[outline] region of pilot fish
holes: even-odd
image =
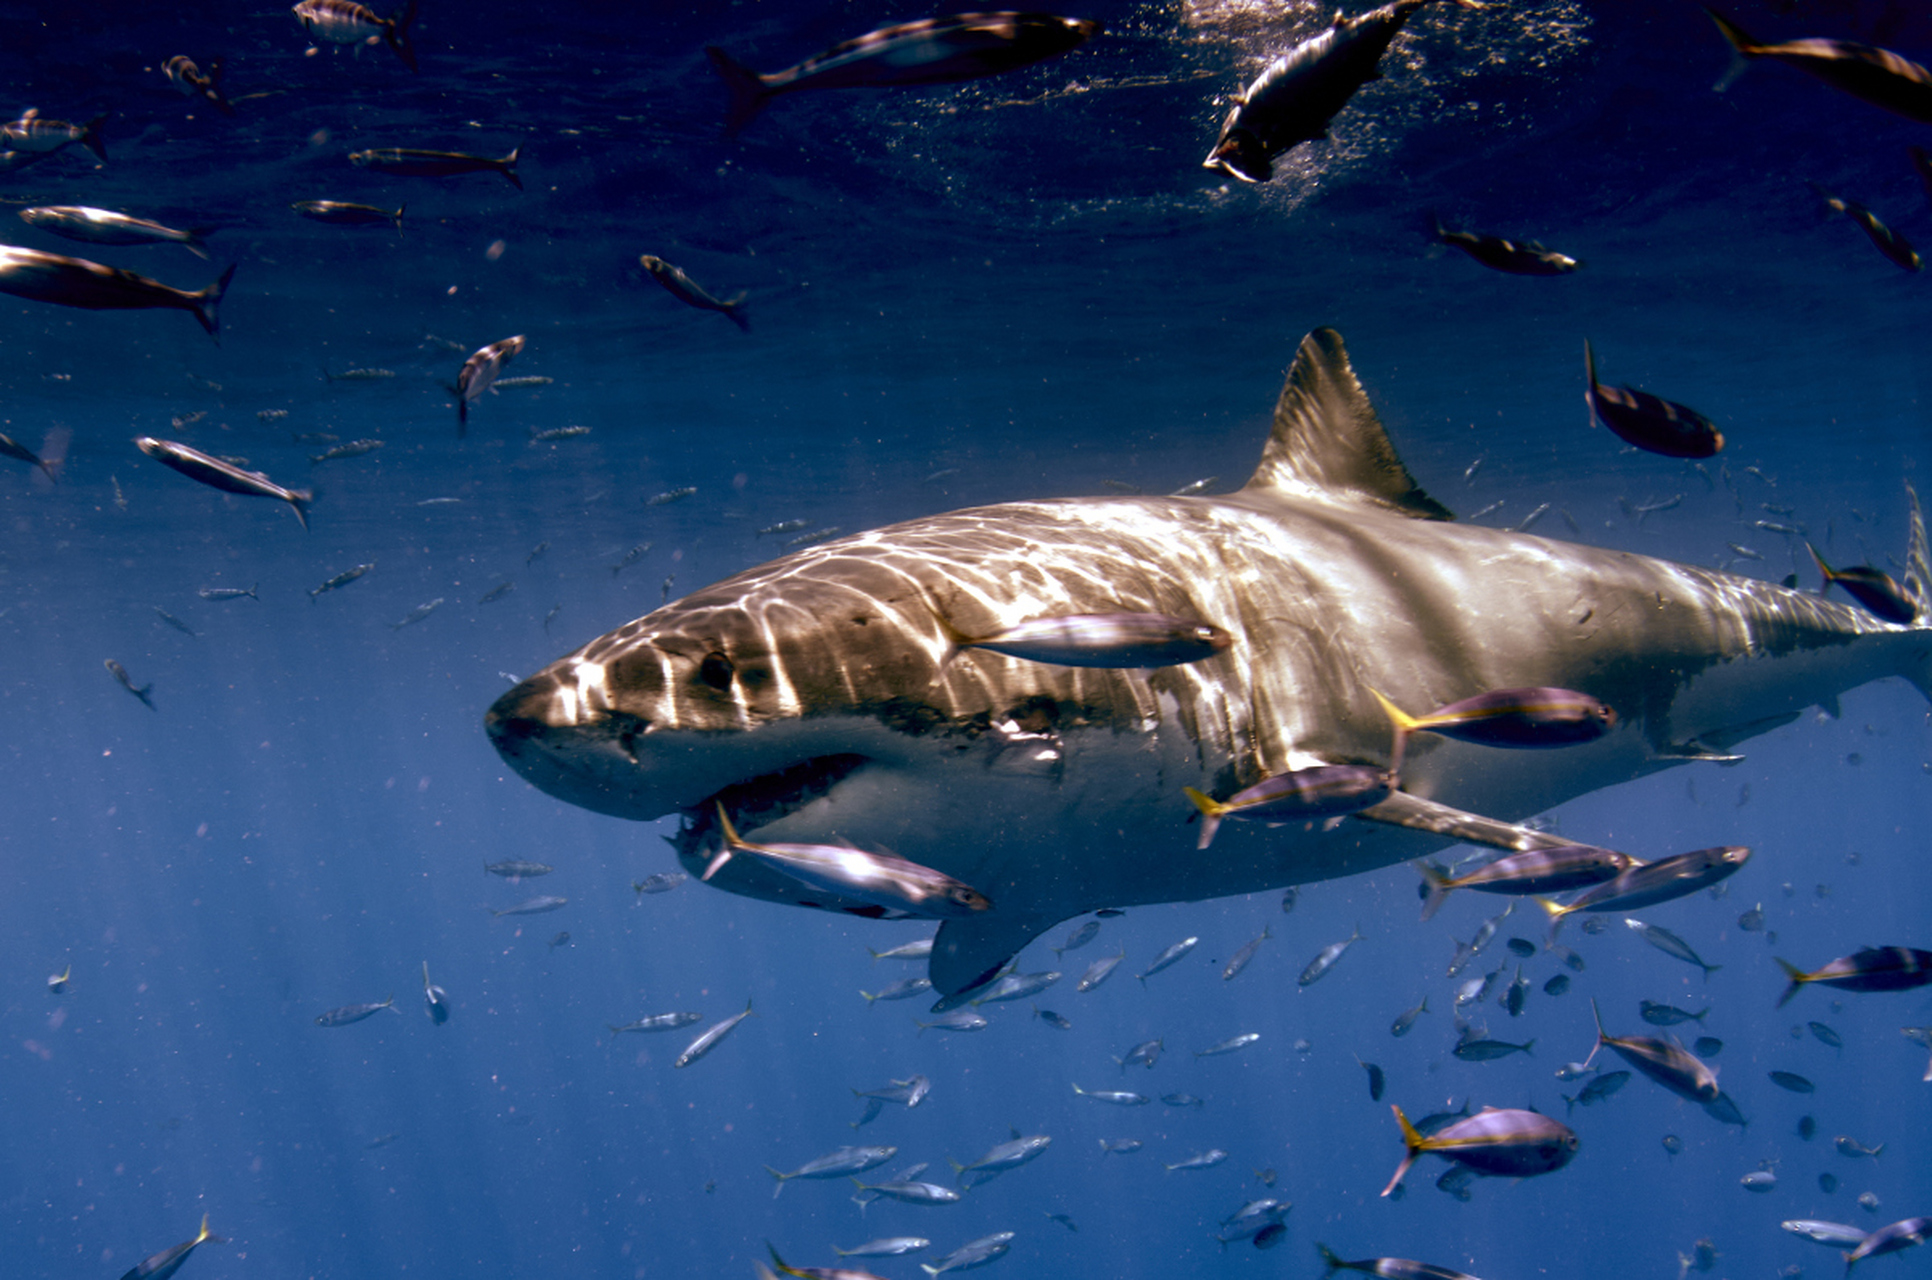
[[[31,300],[90,310],[179,309],[191,312],[211,336],[219,333],[218,306],[235,272],[232,264],[217,281],[196,292],[177,289],[132,272],[87,260],[0,245],[0,292]]]
[[[1101,23],[1039,13],[989,12],[938,17],[884,27],[839,44],[784,70],[763,75],[739,64],[721,49],[711,45],[705,51],[732,95],[726,123],[727,134],[737,134],[774,96],[807,89],[896,87],[955,83],[1009,71],[1071,51],[1100,32]]]
[[[18,216],[30,225],[74,241],[119,246],[159,243],[178,243],[205,260],[209,256],[200,239],[207,232],[199,230],[177,230],[155,222],[86,206],[38,206],[20,210]]]
[[[1464,888],[1493,894],[1518,895],[1564,892],[1598,885],[1641,863],[1627,854],[1587,845],[1567,845],[1507,855],[1466,874],[1452,877],[1441,868],[1425,861],[1415,864],[1423,876],[1427,892],[1421,918],[1425,922],[1435,914],[1452,890]]]
[[[1777,1003],[1782,1008],[1805,984],[1816,983],[1854,992],[1878,992],[1914,989],[1932,983],[1932,951],[1892,946],[1865,949],[1833,961],[1814,971],[1804,972],[1780,958],[1776,960],[1790,981]]]
[[[1769,58],[1797,68],[1850,95],[1920,123],[1932,123],[1932,72],[1888,50],[1849,41],[1820,38],[1808,38],[1773,44],[1760,43],[1713,9],[1705,8],[1735,52],[1734,64],[1714,88],[1723,92],[1747,66],[1750,59]]]
[[[204,75],[194,61],[187,55],[175,55],[167,60],[162,69],[169,82],[185,95],[192,96],[197,94],[226,114],[233,114],[233,108],[219,88],[224,65],[223,59],[218,57],[211,62],[208,72]]]
[[[744,332],[749,332],[751,326],[743,308],[748,292],[741,291],[726,299],[719,299],[692,280],[683,270],[653,255],[640,255],[639,264],[670,294],[687,305],[695,308],[715,311],[727,317]]]
[[[1823,560],[1808,541],[1805,547],[1825,579],[1820,595],[1827,593],[1832,585],[1839,585],[1860,604],[1876,616],[1888,622],[1904,625],[1913,622],[1917,615],[1917,606],[1894,579],[1884,571],[1868,565],[1861,565],[1834,571]]]
[[[1203,167],[1219,170],[1245,182],[1266,182],[1272,177],[1272,161],[1301,142],[1325,138],[1330,123],[1363,85],[1380,77],[1378,62],[1411,16],[1434,0],[1396,0],[1351,20],[1338,11],[1331,26],[1274,61],[1237,98]],[[1484,8],[1478,0],[1455,0],[1460,8]]]
[[[1202,829],[1196,849],[1207,850],[1223,820],[1231,818],[1278,823],[1324,818],[1356,812],[1384,801],[1399,785],[1392,771],[1374,766],[1340,764],[1312,766],[1272,776],[1235,794],[1226,801],[1217,801],[1190,786],[1182,789],[1202,814]]]
[[[308,529],[306,509],[313,497],[312,491],[290,489],[275,483],[262,473],[247,470],[183,444],[144,436],[133,441],[142,453],[199,482],[227,493],[271,498],[288,503],[304,530]]]
[[[226,1243],[224,1239],[213,1235],[209,1228],[209,1218],[205,1213],[198,1232],[194,1238],[171,1247],[147,1258],[125,1273],[120,1280],[167,1280],[179,1270],[196,1247],[204,1243]]]
[[[1715,424],[1693,409],[1627,386],[1613,387],[1598,382],[1592,347],[1586,338],[1586,400],[1593,425],[1601,423],[1620,438],[1639,449],[1669,457],[1698,459],[1713,456],[1723,448],[1725,438]]]
[[[345,45],[383,40],[413,73],[419,69],[408,34],[417,12],[418,0],[409,0],[391,18],[382,18],[372,10],[354,0],[302,0],[291,11],[312,38]]]
[[[803,883],[872,904],[895,915],[929,919],[959,918],[991,909],[992,903],[975,889],[944,874],[897,857],[840,846],[797,844],[755,844],[740,837],[720,801],[716,810],[723,834],[724,847],[712,860],[702,878],[708,880],[735,854],[744,853]]]

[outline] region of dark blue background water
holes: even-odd
[[[1306,888],[1287,917],[1275,896],[1137,910],[1058,962],[1041,942],[1020,963],[1069,975],[1040,1001],[1074,1021],[1064,1034],[1008,1005],[977,1035],[915,1034],[910,1005],[859,998],[915,970],[866,955],[925,931],[773,907],[694,886],[640,898],[629,883],[675,865],[654,830],[565,807],[506,773],[479,728],[504,683],[677,594],[777,553],[753,531],[784,519],[857,529],[978,502],[1245,478],[1294,343],[1315,324],[1337,325],[1411,470],[1453,508],[1511,526],[1550,502],[1536,532],[1710,565],[1755,548],[1737,571],[1816,582],[1797,542],[1753,522],[1803,523],[1834,563],[1903,556],[1905,490],[1928,454],[1924,281],[1883,261],[1851,223],[1822,221],[1808,179],[1868,204],[1909,237],[1932,222],[1904,148],[1932,134],[1771,64],[1713,95],[1728,50],[1694,5],[1565,1],[1424,11],[1335,129],[1257,189],[1200,170],[1230,93],[1325,20],[1314,5],[1085,5],[1110,34],[1058,62],[958,89],[788,97],[728,144],[705,43],[770,69],[912,12],[878,4],[423,4],[414,77],[385,49],[317,53],[281,7],[3,6],[0,63],[18,109],[104,122],[110,164],[73,150],[3,179],[7,204],[85,203],[217,230],[209,265],[172,246],[89,251],[7,220],[9,243],[100,258],[192,289],[239,262],[218,346],[179,313],[92,314],[3,300],[0,431],[67,458],[58,488],[11,462],[0,473],[0,679],[5,821],[0,824],[0,1253],[7,1276],[114,1276],[213,1217],[191,1277],[747,1274],[767,1238],[803,1266],[876,1234],[928,1235],[931,1253],[866,1264],[891,1277],[987,1231],[1018,1232],[1001,1274],[1307,1274],[1319,1239],[1348,1257],[1415,1256],[1494,1280],[1558,1274],[1666,1276],[1700,1236],[1729,1280],[1841,1263],[1776,1226],[1794,1216],[1878,1224],[1932,1209],[1925,1051],[1900,1037],[1932,1000],[1808,991],[1780,1012],[1774,952],[1810,967],[1866,944],[1928,944],[1926,708],[1903,682],[1881,682],[1752,744],[1742,766],[1695,766],[1581,799],[1552,816],[1573,837],[1652,854],[1728,842],[1758,850],[1727,891],[1645,911],[1723,967],[1706,981],[1621,928],[1565,937],[1589,963],[1563,998],[1540,993],[1559,962],[1538,953],[1526,1015],[1484,1010],[1492,1033],[1536,1050],[1489,1064],[1451,1058],[1449,955],[1501,901],[1463,896],[1422,926],[1408,868]],[[1752,1124],[1728,1129],[1642,1080],[1574,1118],[1582,1154],[1556,1176],[1441,1195],[1424,1160],[1400,1203],[1375,1198],[1402,1150],[1355,1057],[1379,1063],[1411,1116],[1463,1103],[1564,1110],[1555,1068],[1590,1049],[1589,995],[1630,1035],[1642,997],[1710,1011],[1723,1081]],[[894,1167],[975,1158],[1015,1127],[1055,1138],[1046,1156],[944,1208],[856,1207],[848,1183],[793,1182],[775,1203],[769,1177],[852,1140],[897,1144]],[[1731,442],[1702,474],[1587,429],[1578,349],[1591,337],[1606,375],[1702,408]],[[312,534],[276,504],[215,495],[138,455],[131,436],[164,435],[301,482],[316,451],[290,432],[383,438],[381,453],[317,467]],[[1799,2],[1737,10],[1763,36],[1844,35],[1932,59],[1932,19],[1916,4]],[[1547,243],[1588,263],[1564,280],[1502,277],[1427,243],[1427,214]],[[497,178],[395,179],[349,167],[346,151],[399,144],[522,155],[523,193]],[[517,332],[530,344],[508,373],[555,380],[483,399],[459,441],[446,391],[465,350]],[[678,1008],[722,1019],[752,999],[757,1015],[695,1067],[670,1069],[688,1034],[611,1037],[605,1025]],[[634,265],[649,251],[723,293],[749,289],[753,332],[678,306]],[[1214,1224],[1266,1188],[1295,1204],[1282,1248],[1218,1247]],[[158,70],[169,55],[226,56],[234,120],[175,94]],[[408,205],[406,236],[303,222],[286,206],[313,197]],[[928,1073],[932,1098],[859,1131],[852,1089]],[[1074,1096],[1069,1084],[1200,1094],[1203,1108],[1118,1110]],[[395,993],[401,1014],[323,1030],[318,1012]],[[1366,940],[1305,991],[1294,976],[1359,922]],[[480,870],[500,857],[554,863],[548,879],[508,886]],[[1125,969],[1092,995],[1070,990],[1089,960],[1126,948]],[[1201,949],[1143,987],[1129,975],[1187,934]],[[417,1006],[423,960],[455,1004],[440,1029]],[[488,914],[538,891],[568,896],[563,912],[523,919]],[[1125,1079],[1110,1057],[1159,1035],[1168,1056]],[[101,671],[110,656],[155,690],[151,713]],[[1263,1037],[1242,1055],[1195,1061],[1190,1052],[1243,1030]],[[1273,937],[1231,983],[1220,966],[1266,926]],[[368,560],[367,578],[311,603],[308,588]],[[1217,1145],[1233,1157],[1206,1173],[1161,1167]],[[259,585],[261,601],[203,602],[198,587]],[[1833,1152],[1837,1134],[1888,1145],[1876,1162]],[[1400,1041],[1388,1023],[1427,994],[1431,1011]],[[1813,1078],[1809,1099],[1770,1085],[1771,1068]],[[1756,1197],[1737,1180],[1768,1161],[1780,1184]],[[383,381],[325,382],[350,366],[393,370]],[[1777,944],[1735,923],[1760,902]],[[590,436],[533,445],[529,433],[570,424]],[[1541,923],[1518,911],[1502,932],[1541,940]],[[1843,1036],[1835,1051],[1802,1030],[1815,1017]],[[1638,522],[1624,509],[1684,497]]]

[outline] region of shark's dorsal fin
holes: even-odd
[[[1349,362],[1340,333],[1327,327],[1310,332],[1300,345],[1277,404],[1271,438],[1244,492],[1274,489],[1310,489],[1328,497],[1343,496],[1421,519],[1452,520],[1454,515],[1422,490],[1398,457]]]

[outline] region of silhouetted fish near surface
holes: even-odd
[[[1225,801],[1216,801],[1190,786],[1182,789],[1202,814],[1202,829],[1196,849],[1208,849],[1222,821],[1231,818],[1273,823],[1301,821],[1353,813],[1380,803],[1398,787],[1393,772],[1374,766],[1350,765],[1319,765],[1275,775],[1239,792]]]
[[[1825,580],[1820,594],[1825,595],[1833,584],[1839,585],[1868,611],[1888,622],[1907,625],[1914,621],[1918,612],[1916,604],[1890,575],[1872,566],[1862,565],[1835,571],[1824,562],[1815,549],[1807,541],[1806,548]]]
[[[180,244],[204,260],[209,257],[201,239],[206,230],[179,230],[151,221],[88,206],[37,206],[20,210],[17,216],[30,225],[73,241],[118,246],[169,243]]]
[[[375,148],[351,153],[348,158],[357,167],[396,176],[427,177],[445,177],[482,172],[498,172],[518,190],[524,189],[517,171],[520,154],[520,145],[503,157],[496,158],[459,152],[449,152],[411,148]]]
[[[6,147],[15,152],[46,154],[60,150],[71,144],[80,143],[105,163],[107,156],[98,126],[107,118],[103,114],[81,125],[39,116],[37,112],[28,111],[20,118],[0,127],[0,135]]]
[[[304,529],[309,529],[305,510],[313,497],[312,491],[290,489],[271,481],[265,474],[248,470],[184,444],[147,437],[137,437],[134,442],[141,452],[192,479],[221,491],[241,495],[271,498],[287,503]]]
[[[990,12],[937,17],[883,27],[832,47],[785,70],[762,75],[738,63],[717,46],[707,46],[706,52],[732,96],[725,127],[728,135],[737,133],[775,96],[808,89],[901,87],[956,83],[1017,69],[1073,50],[1100,32],[1101,23],[1040,13]]]
[[[314,1021],[317,1026],[336,1027],[350,1025],[370,1017],[386,1009],[393,1009],[393,996],[382,1002],[353,1004],[329,1010],[317,1016]]]
[[[1550,250],[1535,241],[1520,243],[1490,235],[1466,231],[1451,231],[1444,227],[1439,217],[1432,215],[1433,235],[1438,242],[1457,248],[1482,265],[1503,273],[1531,276],[1552,276],[1575,272],[1582,264],[1569,256]]]
[[[216,282],[198,291],[183,291],[131,272],[87,260],[0,245],[0,292],[31,300],[90,310],[179,309],[191,312],[211,336],[219,334],[218,307],[236,268],[231,265]]]
[[[401,239],[403,234],[402,221],[407,205],[400,205],[392,211],[366,204],[327,200],[306,200],[292,203],[290,208],[306,218],[331,225],[344,226],[379,226],[393,223]]]
[[[694,281],[681,269],[653,255],[640,255],[639,264],[672,296],[694,308],[715,311],[727,317],[744,332],[749,332],[750,324],[743,305],[749,293],[741,291],[727,299],[719,299]]]
[[[1916,272],[1922,269],[1923,263],[1918,253],[1904,237],[1890,228],[1869,209],[1857,202],[1836,196],[1814,183],[1810,186],[1819,195],[1828,212],[1844,214],[1860,226],[1873,244],[1887,259],[1905,271]]]
[[[487,345],[473,352],[461,368],[456,383],[448,389],[456,399],[459,418],[459,437],[465,432],[470,403],[492,388],[502,370],[526,345],[525,335],[516,335]]]
[[[1734,50],[1734,64],[1715,87],[1721,93],[1745,70],[1750,60],[1769,58],[1805,72],[1854,97],[1922,123],[1932,123],[1932,72],[1888,50],[1854,42],[1823,38],[1807,38],[1769,45],[1756,41],[1735,24],[1708,7],[1706,11]]]
[[[1882,992],[1914,989],[1932,983],[1932,951],[1892,946],[1865,949],[1833,961],[1814,971],[1804,972],[1780,958],[1778,962],[1790,982],[1777,1003],[1780,1008],[1806,984],[1816,983],[1854,992]]]
[[[144,686],[136,686],[123,666],[114,659],[104,659],[104,667],[126,690],[145,704],[152,710],[158,710],[151,699],[152,682]]]
[[[1593,425],[1600,423],[1629,444],[1649,452],[1675,458],[1701,458],[1713,456],[1722,449],[1725,439],[1714,423],[1692,409],[1627,386],[1613,387],[1598,382],[1592,346],[1586,339],[1586,400]]]
[[[1476,1278],[1447,1268],[1408,1259],[1382,1257],[1350,1261],[1343,1260],[1323,1244],[1316,1244],[1325,1265],[1324,1280],[1343,1269],[1354,1270],[1381,1277],[1385,1280],[1476,1280]]]
[[[218,56],[211,62],[208,72],[204,75],[197,64],[187,55],[174,55],[163,64],[162,71],[169,82],[185,95],[192,96],[198,95],[225,114],[233,114],[233,107],[221,91],[220,84],[224,68],[224,60]]]
[[[167,1280],[179,1270],[196,1247],[204,1243],[227,1243],[224,1239],[213,1235],[209,1228],[209,1215],[204,1215],[197,1235],[192,1239],[171,1247],[147,1258],[124,1274],[121,1280]]]
[[[1270,64],[1237,98],[1203,167],[1226,173],[1245,182],[1266,182],[1272,177],[1272,161],[1299,143],[1327,137],[1329,124],[1363,85],[1380,77],[1377,64],[1412,15],[1434,0],[1397,0],[1350,20],[1338,11],[1328,29],[1304,41]],[[1454,0],[1463,9],[1484,7],[1475,0]]]
[[[0,435],[0,456],[9,457],[40,469],[52,483],[57,483],[57,476],[52,466],[27,448],[5,435]]]
[[[419,0],[410,0],[390,18],[384,18],[354,0],[301,0],[291,11],[312,38],[344,45],[357,45],[378,37],[390,47],[413,73],[418,70],[415,54],[409,39],[409,30],[416,16]]]
[[[1404,1136],[1405,1157],[1381,1194],[1387,1198],[1401,1182],[1416,1158],[1423,1153],[1438,1153],[1483,1175],[1518,1178],[1553,1172],[1565,1166],[1575,1155],[1579,1144],[1576,1134],[1563,1124],[1533,1111],[1487,1108],[1424,1137],[1408,1120],[1399,1106],[1391,1106]]]
[[[1808,1078],[1790,1072],[1775,1070],[1768,1073],[1772,1082],[1782,1088],[1795,1093],[1808,1094],[1815,1092],[1816,1086]]]

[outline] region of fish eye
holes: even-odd
[[[714,651],[706,656],[698,667],[698,678],[704,683],[720,693],[727,693],[731,690],[735,671],[733,664],[722,652]]]

